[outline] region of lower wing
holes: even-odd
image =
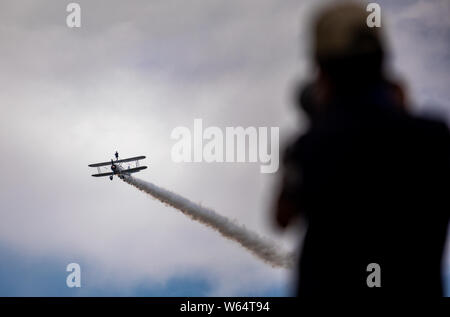
[[[104,173],[92,174],[93,177],[101,177],[114,175],[121,174],[129,174],[138,172],[147,168],[147,166],[141,166],[139,167],[132,168],[126,169],[122,169],[118,172],[116,173],[110,172]]]

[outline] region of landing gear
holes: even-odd
[[[112,175],[109,177],[111,181],[113,180],[113,176]]]

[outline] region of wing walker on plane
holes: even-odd
[[[139,166],[139,161],[145,159],[145,156],[140,156],[123,159],[119,159],[119,155],[116,150],[115,156],[115,160],[111,159],[111,162],[105,162],[90,164],[88,166],[97,168],[98,172],[97,174],[92,174],[93,177],[100,177],[109,176],[110,180],[113,180],[113,176],[116,175],[120,178],[123,179],[128,176],[134,173],[138,172],[147,168],[147,166]],[[125,168],[121,165],[124,163],[129,163],[131,162],[135,162],[135,166],[133,167],[128,166],[128,168]],[[101,168],[109,166],[112,172],[102,172]]]

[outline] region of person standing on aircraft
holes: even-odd
[[[119,156],[118,151],[115,152],[116,161],[117,161]]]

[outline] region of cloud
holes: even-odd
[[[450,123],[450,95],[447,88],[450,77],[448,72],[450,45],[447,40],[450,30],[447,16],[450,11],[450,4],[446,1],[437,0],[433,1],[404,1],[404,5],[400,5],[392,11],[385,10],[390,42],[392,47],[393,63],[397,74],[405,81],[413,107],[420,112],[436,112]],[[386,9],[387,4],[381,6]]]
[[[0,105],[1,115],[0,136],[2,175],[0,186],[0,242],[35,259],[46,257],[51,262],[80,261],[97,272],[93,289],[100,290],[112,285],[132,289],[146,281],[152,285],[163,285],[181,276],[197,276],[197,272],[205,272],[206,294],[227,295],[253,294],[268,288],[290,290],[291,272],[270,268],[212,231],[188,220],[175,211],[148,198],[122,183],[92,178],[86,164],[107,159],[118,149],[121,156],[147,154],[149,168],[140,176],[218,211],[279,242],[287,249],[296,247],[299,239],[294,233],[282,235],[273,231],[268,217],[277,175],[261,175],[256,164],[175,164],[170,159],[171,142],[170,133],[176,126],[190,126],[195,118],[202,118],[205,125],[220,126],[279,126],[282,142],[298,129],[298,115],[291,102],[292,87],[299,78],[306,78],[309,70],[307,39],[308,24],[315,1],[237,1],[78,1],[82,8],[82,29],[70,29],[65,26],[65,3],[54,0],[41,1],[3,1],[0,5],[0,38],[1,48]],[[411,84],[412,95],[420,101],[427,98],[443,102],[443,108],[449,110],[447,84],[448,50],[445,21],[431,25],[426,22],[441,10],[427,9],[425,15],[420,15],[415,3],[394,4],[380,2],[383,12],[389,16],[396,67]],[[412,19],[420,22],[416,29],[408,23]],[[395,12],[412,11],[396,17]]]

